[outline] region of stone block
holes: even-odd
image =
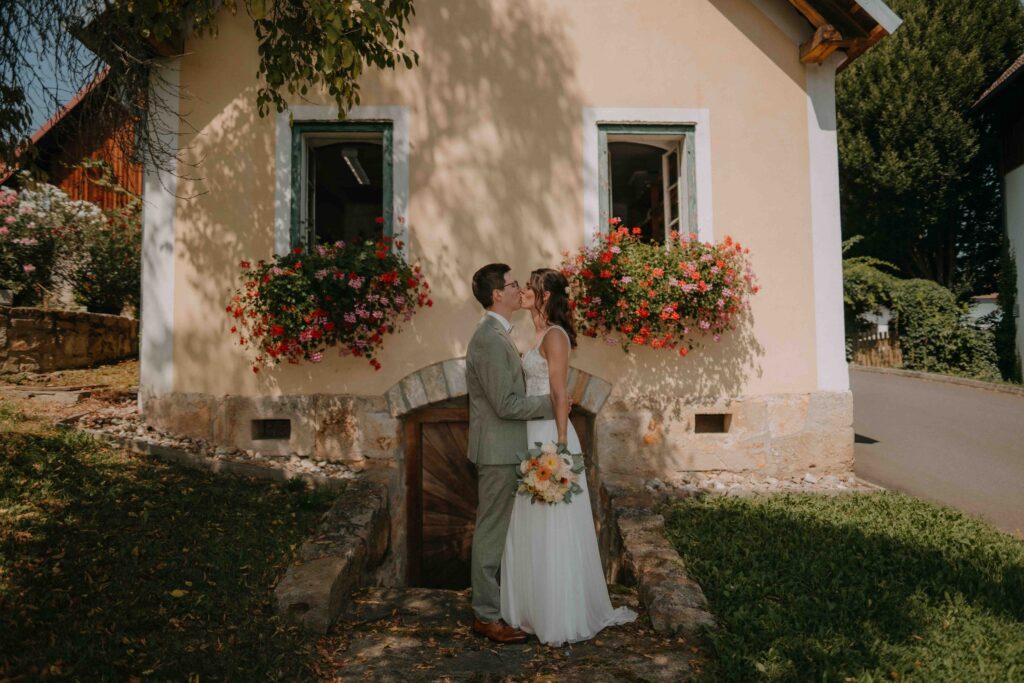
[[[809,431],[851,427],[853,423],[853,400],[851,390],[841,392],[817,392],[810,394],[809,398],[806,428]]]
[[[805,427],[808,417],[809,395],[783,395],[770,398],[767,403],[767,409],[768,429],[771,437],[779,437],[788,436],[802,431]]]
[[[359,426],[361,434],[359,456],[374,459],[399,458],[400,438],[401,421],[387,412],[364,412],[359,415]]]
[[[699,585],[687,575],[684,563],[664,535],[664,518],[645,507],[645,496],[638,490],[607,489],[610,513],[614,520],[622,556],[622,573],[636,580],[639,596],[645,606],[653,628],[659,633],[665,635],[682,634],[689,638],[698,638],[704,628],[713,625],[714,619],[708,611],[706,599]]]
[[[400,382],[389,389],[386,393],[386,397],[388,404],[388,408],[391,415],[397,417],[405,414],[411,410],[406,402],[402,390]]]
[[[427,396],[426,389],[418,373],[414,373],[404,378],[400,383],[407,407],[411,410],[427,405],[430,402]]]
[[[843,475],[852,471],[854,462],[854,436],[852,426],[824,431],[807,431],[772,441],[768,474],[775,476],[799,476],[811,469],[816,475],[829,474]]]
[[[276,609],[281,616],[316,634],[324,634],[343,609],[346,598],[360,583],[364,551],[361,544],[348,548],[344,554],[324,557],[290,567],[274,591]]]
[[[448,390],[443,371],[443,366],[438,363],[421,369],[418,373],[424,387],[428,402],[433,403],[443,401],[449,397]]]
[[[466,366],[465,359],[452,359],[443,362],[442,367],[444,376],[447,384],[449,397],[459,397],[467,394],[466,377]]]
[[[360,441],[360,421],[355,409],[355,402],[352,398],[334,397],[320,397],[314,417],[315,431],[312,453],[314,458],[335,461],[350,461],[363,459]]]

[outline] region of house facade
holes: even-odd
[[[340,123],[330,99],[312,92],[284,113],[260,119],[255,108],[257,47],[248,17],[222,14],[217,37],[187,38],[183,57],[167,60],[159,97],[178,107],[188,125],[163,122],[165,142],[181,150],[176,169],[149,168],[146,173],[140,403],[147,421],[161,428],[247,449],[361,463],[392,474],[393,516],[402,514],[409,496],[425,509],[449,487],[475,497],[465,465],[465,350],[482,312],[471,293],[470,277],[485,262],[507,262],[519,280],[597,238],[615,214],[661,240],[673,223],[708,240],[736,239],[747,246],[762,289],[739,330],[685,357],[635,346],[628,354],[599,340],[583,339],[571,362],[576,420],[601,478],[638,481],[696,470],[750,470],[772,475],[849,471],[853,456],[852,405],[844,353],[835,91],[836,69],[899,26],[899,19],[879,1],[749,0],[527,0],[419,3],[407,39],[422,59],[416,69],[363,73],[361,103]],[[328,355],[322,362],[250,372],[251,356],[229,333],[224,307],[239,281],[239,260],[262,258],[322,239],[363,235],[378,215],[430,281],[434,304],[387,341],[377,372],[361,359]],[[522,349],[530,342],[525,313],[512,333]]]
[[[1024,53],[986,89],[975,105],[975,109],[991,114],[996,125],[1000,148],[1000,171],[1003,180],[1004,218],[1011,257],[1016,264],[1016,304],[1012,310],[1003,311],[1003,315],[1012,315],[1016,320],[1016,343],[1018,359],[1024,359],[1024,331],[1020,316],[1020,306],[1024,296]]]

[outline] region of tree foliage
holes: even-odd
[[[983,3],[954,0],[889,0],[889,5],[905,20],[901,28],[840,74],[837,85],[843,226],[847,236],[859,234],[865,238],[857,251],[893,262],[904,277],[927,278],[959,291],[993,289],[1000,238],[1000,193],[993,149],[982,144],[982,124],[969,110],[986,86],[1024,49],[1024,11],[1019,0],[993,0]]]
[[[1022,382],[1021,360],[1016,342],[1017,330],[1017,321],[1014,312],[1018,309],[1017,274],[1016,265],[1011,254],[1009,239],[1005,236],[1001,244],[1000,263],[998,278],[998,299],[1001,311],[995,326],[995,341],[999,359],[999,364],[1003,377],[1009,381]]]
[[[358,77],[368,67],[386,68],[413,67],[419,57],[405,42],[406,24],[414,12],[412,0],[79,0],[75,2],[47,2],[43,0],[7,0],[0,5],[0,162],[24,161],[29,148],[32,99],[55,112],[69,97],[68,87],[76,91],[102,76],[105,81],[101,96],[90,97],[79,106],[90,108],[74,138],[81,144],[103,139],[127,120],[138,125],[137,149],[131,150],[147,159],[166,161],[176,150],[161,149],[153,109],[162,105],[149,97],[151,86],[163,79],[161,62],[164,56],[180,53],[188,36],[215,35],[220,15],[245,11],[252,19],[259,54],[257,104],[261,116],[286,109],[289,101],[320,87],[336,102],[341,116],[359,101]],[[54,86],[54,72],[70,85]]]

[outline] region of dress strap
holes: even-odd
[[[542,344],[548,333],[552,329],[557,329],[565,336],[567,341],[569,341],[571,349],[571,341],[568,334],[566,330],[559,325],[553,324],[546,329],[538,342],[534,348],[534,349],[539,350]]]

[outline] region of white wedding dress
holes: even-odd
[[[502,560],[500,589],[502,618],[510,625],[536,635],[541,642],[556,646],[590,639],[605,627],[631,622],[637,618],[636,613],[626,607],[612,608],[600,558],[585,472],[580,479],[583,492],[573,496],[571,502],[551,505],[532,502],[528,496],[516,495]],[[523,356],[528,396],[549,394],[548,363],[540,354],[538,345]],[[534,420],[527,423],[529,447],[534,447],[535,442],[557,442],[556,420]],[[567,445],[571,453],[581,453],[580,439],[569,422]]]

